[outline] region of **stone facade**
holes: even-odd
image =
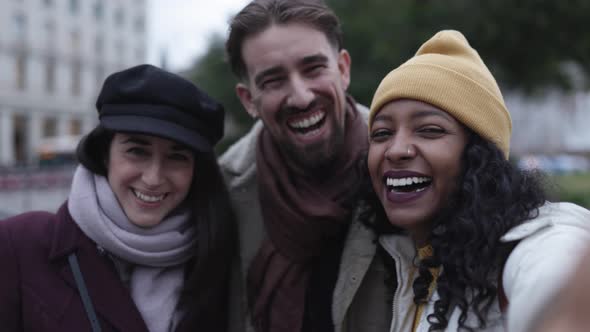
[[[6,166],[33,163],[37,160],[36,148],[44,137],[85,134],[96,125],[95,99],[105,77],[110,73],[147,61],[147,0],[0,0],[0,121],[0,166]]]

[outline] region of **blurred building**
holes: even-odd
[[[146,30],[147,0],[0,0],[0,93],[0,165],[12,165],[36,161],[35,150],[41,140],[47,137],[87,133],[97,122],[94,107],[96,96],[105,77],[112,72],[147,61],[147,41]]]
[[[511,145],[511,154],[515,155],[536,154],[568,154],[590,156],[590,131],[588,127],[590,123],[590,93],[580,90],[565,93],[560,91],[548,89],[541,94],[529,97],[519,93],[506,93],[504,97],[512,118],[513,126]]]

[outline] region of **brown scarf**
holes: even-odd
[[[311,272],[311,260],[320,254],[326,247],[342,239],[347,228],[355,197],[362,179],[362,174],[359,162],[367,147],[367,126],[355,108],[354,101],[349,96],[345,129],[345,151],[337,158],[330,176],[320,184],[303,174],[298,174],[283,157],[267,130],[261,132],[257,148],[257,176],[262,213],[268,234],[252,263],[248,275],[248,291],[254,326],[258,332],[301,332],[304,312],[305,296]]]

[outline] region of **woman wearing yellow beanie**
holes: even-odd
[[[367,162],[373,191],[365,214],[366,225],[378,234],[378,242],[373,265],[383,259],[389,277],[385,279],[391,291],[391,331],[455,331],[460,330],[525,332],[534,324],[551,296],[559,289],[577,261],[579,252],[590,240],[590,212],[574,204],[547,202],[538,176],[516,168],[508,162],[511,128],[510,116],[496,81],[479,56],[459,31],[441,31],[421,46],[415,56],[388,74],[382,81],[374,95],[369,116],[369,149]],[[341,268],[340,284],[345,283],[347,270],[355,270],[349,266]],[[354,299],[367,298],[362,293],[368,286],[360,285]],[[361,278],[365,284],[371,279],[372,267]]]

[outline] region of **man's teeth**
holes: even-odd
[[[162,201],[165,196],[165,194],[160,195],[156,196],[147,195],[134,190],[133,191],[133,192],[137,198],[138,197],[141,200],[152,203],[155,202]]]
[[[312,126],[315,125],[321,121],[325,116],[325,112],[320,112],[310,117],[296,121],[291,122],[288,124],[292,127],[300,129],[304,129]]]
[[[399,187],[404,186],[408,186],[413,184],[417,184],[431,181],[430,178],[426,177],[409,177],[405,178],[387,178],[386,183],[387,186]]]

